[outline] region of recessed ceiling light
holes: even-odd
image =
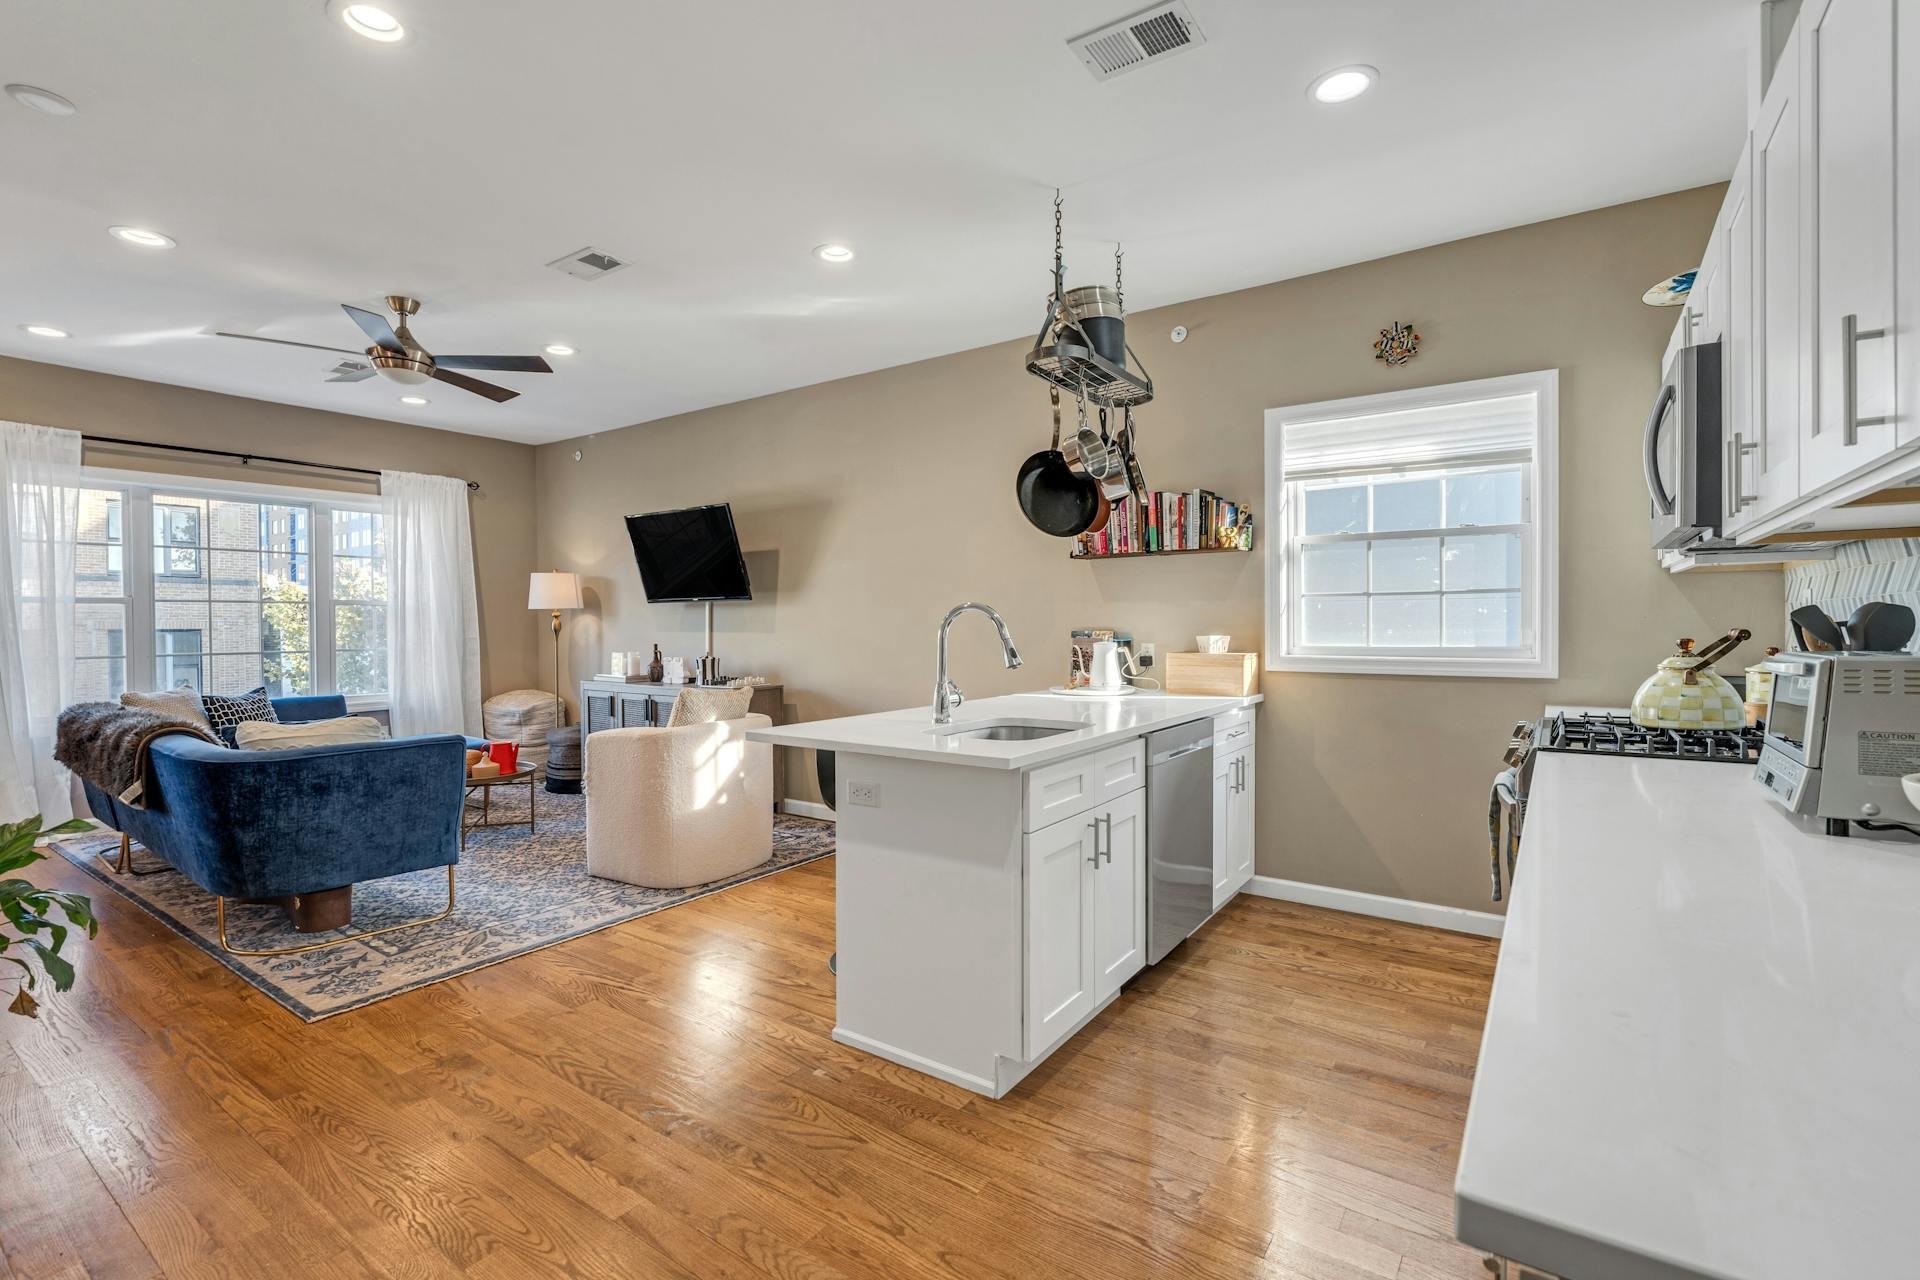
[[[148,229],[125,225],[114,225],[109,228],[110,234],[123,241],[138,246],[148,248],[167,248],[174,247],[176,242],[170,237],[158,232]]]
[[[855,255],[851,247],[841,243],[827,243],[817,246],[813,251],[816,257],[826,262],[839,264],[851,261]]]
[[[427,398],[415,395],[404,395],[399,397],[400,403],[412,406],[421,406],[430,403]]]
[[[1329,105],[1347,102],[1367,92],[1377,80],[1379,74],[1374,67],[1363,65],[1353,65],[1332,70],[1315,79],[1309,87],[1309,95],[1314,101]]]
[[[63,339],[71,336],[68,331],[53,326],[41,324],[26,324],[21,326],[22,330],[33,335],[46,338]]]
[[[561,357],[576,355],[576,348],[563,344],[549,344],[544,348],[545,354]]]
[[[402,40],[407,34],[405,27],[395,15],[387,9],[378,5],[365,3],[344,3],[340,0],[330,0],[328,8],[336,14],[347,28],[357,34],[377,42],[390,43]]]
[[[5,85],[5,92],[23,106],[49,115],[66,116],[74,114],[77,109],[71,101],[51,91],[27,84],[16,83]]]

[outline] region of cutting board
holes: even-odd
[[[1167,693],[1227,697],[1250,696],[1258,691],[1258,655],[1251,653],[1229,653],[1169,652],[1163,656],[1166,662],[1165,687]]]

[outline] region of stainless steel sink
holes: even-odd
[[[968,739],[978,741],[1030,741],[1083,730],[1090,726],[1082,721],[1054,721],[1010,718],[956,723],[934,727],[930,732],[936,736],[947,739]]]
[[[1030,741],[1073,731],[1063,727],[1023,725],[998,725],[976,730],[964,730],[958,735],[988,741]]]

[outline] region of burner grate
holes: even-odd
[[[1561,712],[1547,724],[1538,746],[1542,750],[1751,764],[1759,758],[1765,731],[1753,727],[1723,730],[1681,730],[1641,727],[1625,716],[1602,714],[1567,715]]]

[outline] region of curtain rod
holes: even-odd
[[[88,434],[82,434],[83,442],[197,454],[239,460],[244,466],[254,462],[273,463],[311,469],[322,469],[377,477],[382,473],[378,470],[345,465],[306,461],[277,456]],[[465,484],[469,491],[478,491],[480,487],[476,481],[466,480]]]

